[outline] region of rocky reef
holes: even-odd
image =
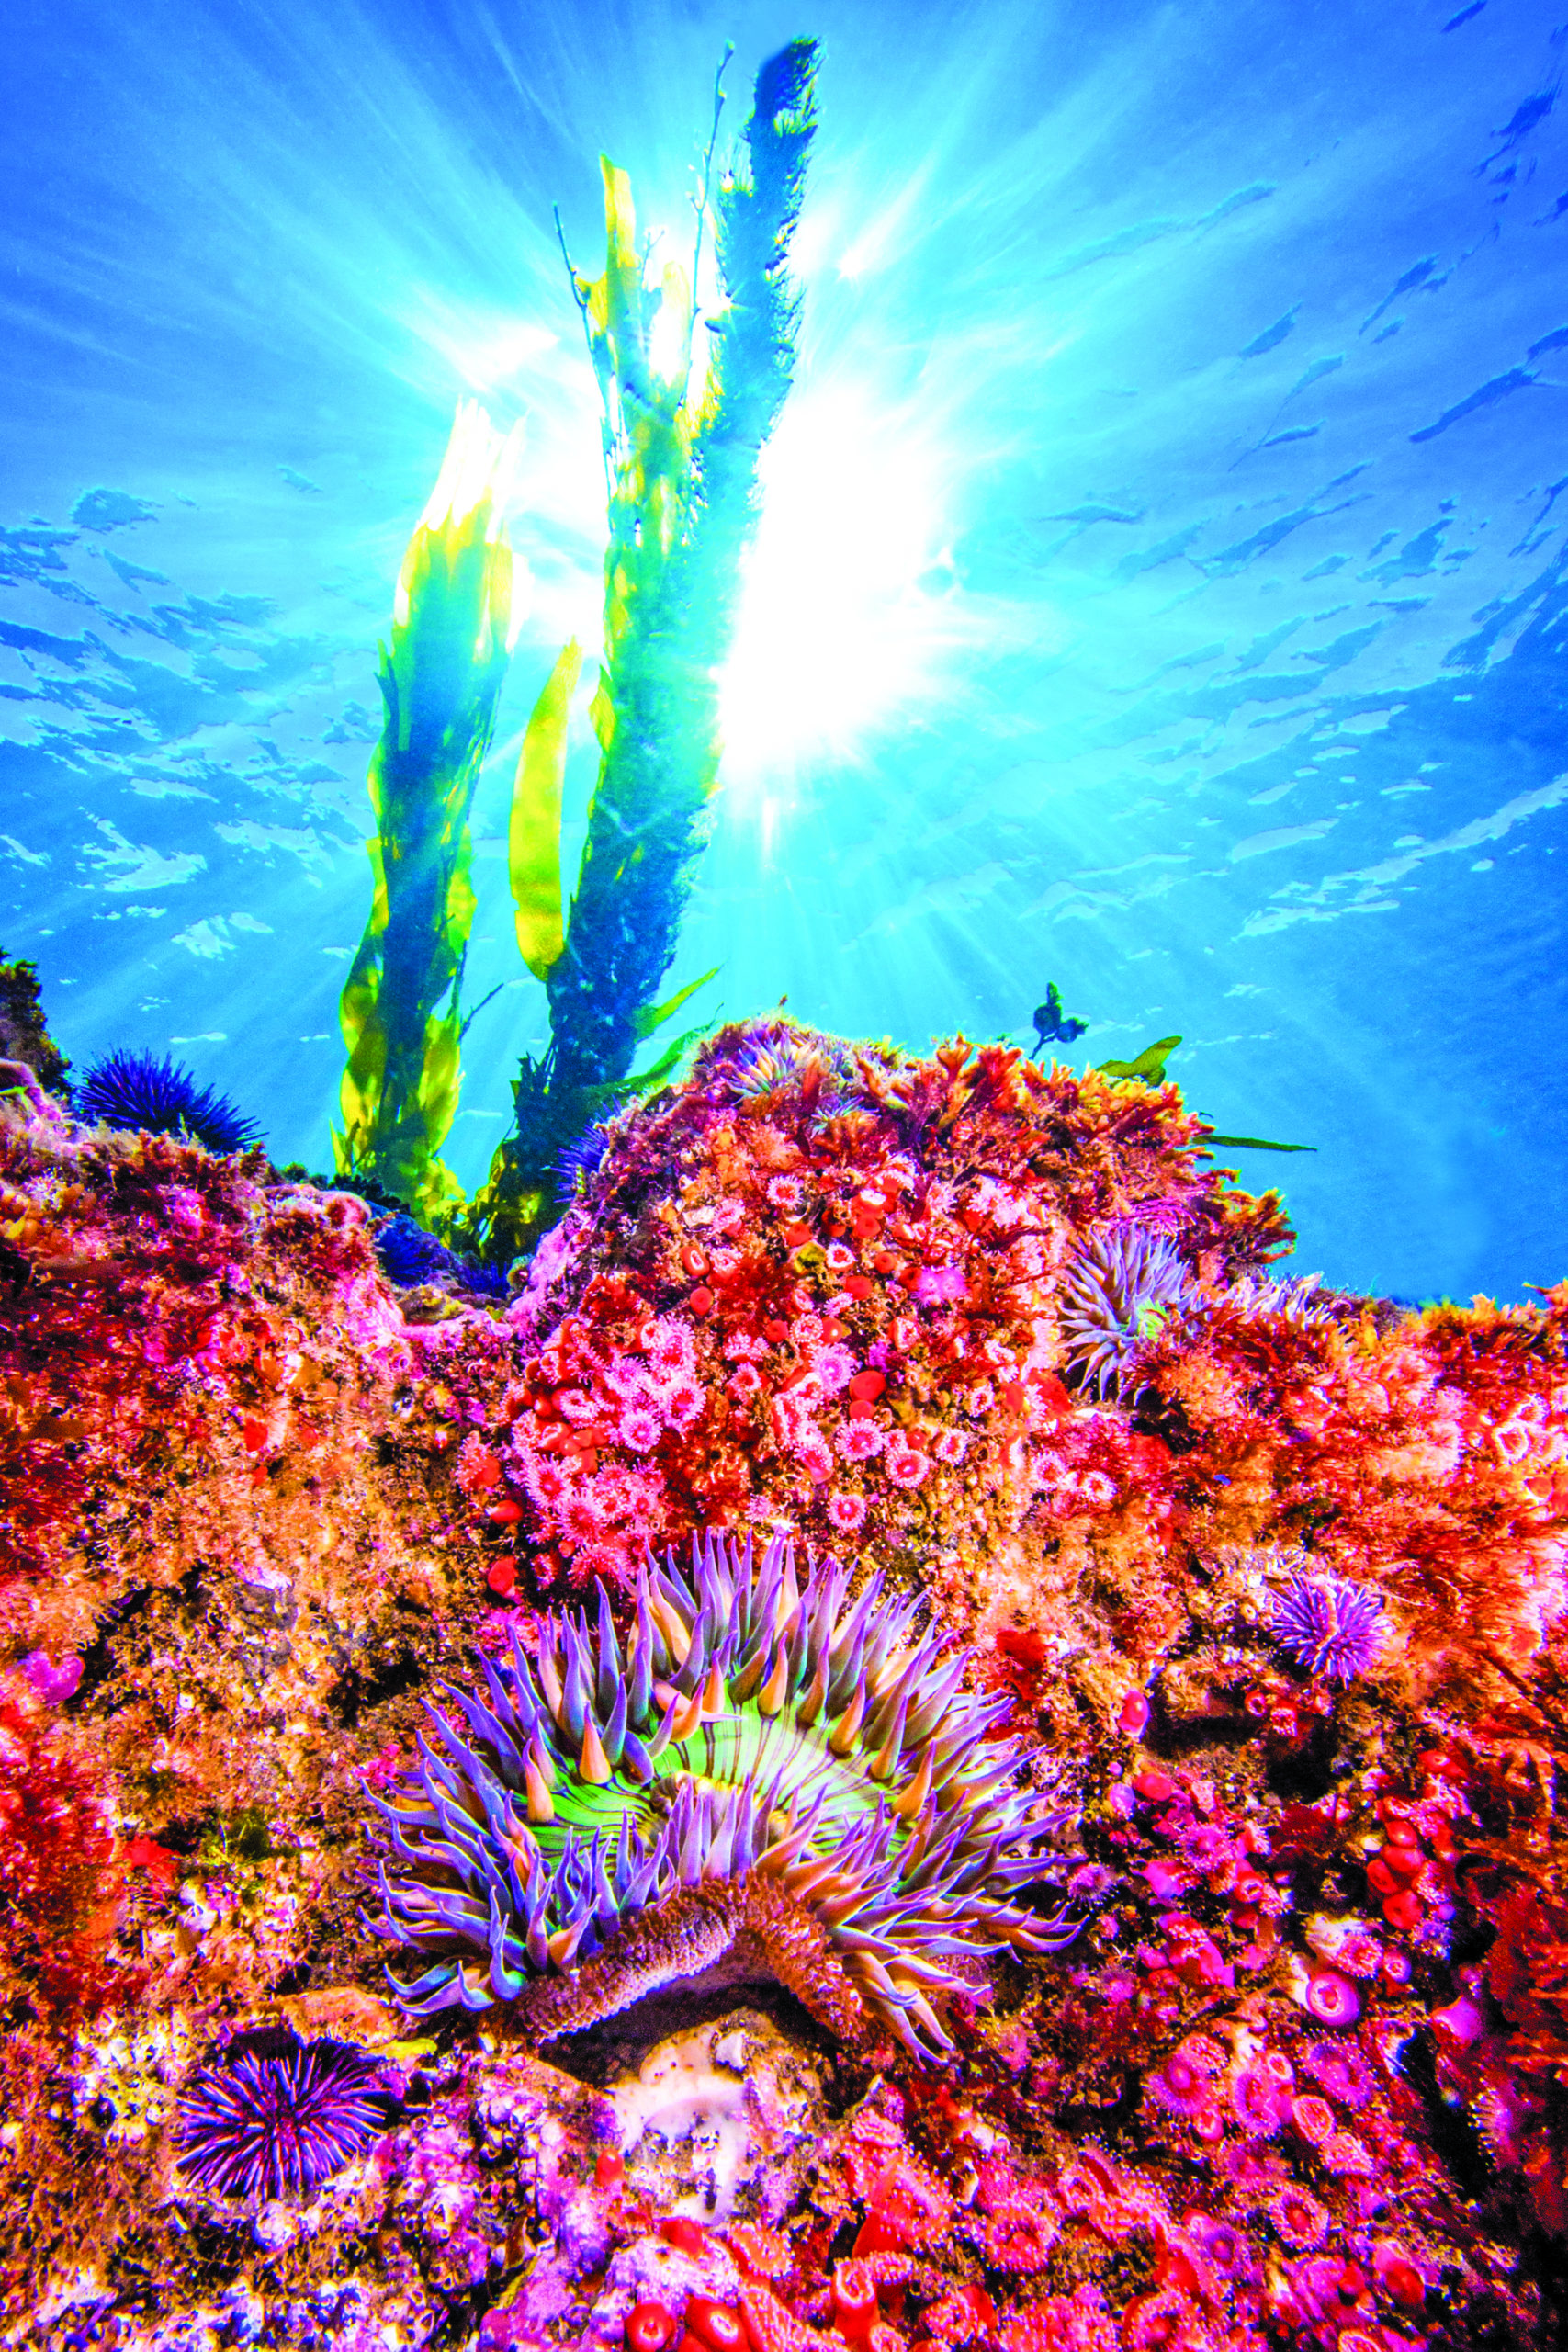
[[[1292,1239],[1279,1200],[1236,1190],[1174,1087],[1047,1067],[958,1038],[922,1059],[770,1021],[720,1030],[682,1081],[612,1122],[566,1213],[502,1296],[439,1279],[364,1203],[185,1137],[86,1125],[23,1071],[0,1099],[0,2342],[167,2352],[240,2345],[1026,2352],[1408,2352],[1559,2341],[1568,2234],[1568,1842],[1556,1807],[1568,1738],[1568,1284],[1523,1306],[1400,1307],[1269,1272]]]

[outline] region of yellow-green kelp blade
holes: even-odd
[[[1120,1080],[1135,1080],[1153,1087],[1165,1083],[1167,1059],[1182,1042],[1179,1034],[1160,1039],[1146,1047],[1132,1061],[1109,1060],[1098,1066],[1102,1075]]]
[[[716,977],[720,967],[715,967],[660,1004],[644,1007],[634,1017],[634,1033],[639,1044],[650,1035],[680,1009],[696,991]]]
[[[1215,1146],[1231,1148],[1247,1148],[1295,1153],[1315,1153],[1318,1148],[1250,1136],[1211,1134],[1205,1139],[1205,1147]]]
[[[543,980],[560,955],[564,940],[559,854],[561,811],[569,710],[581,672],[582,651],[575,638],[563,648],[531,713],[518,763],[509,827],[509,870],[519,951],[525,965],[536,977]]]

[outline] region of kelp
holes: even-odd
[[[1132,1060],[1110,1059],[1098,1066],[1103,1075],[1121,1080],[1136,1080],[1153,1087],[1163,1085],[1166,1080],[1166,1064],[1169,1056],[1181,1042],[1180,1035],[1176,1035],[1155,1041]]]
[[[563,1148],[607,1107],[672,1072],[685,1037],[638,1077],[632,1070],[638,1046],[693,991],[658,1004],[717,783],[719,671],[733,637],[743,550],[755,525],[757,461],[792,381],[799,304],[785,270],[815,127],[816,44],[800,40],[767,62],[757,74],[742,162],[724,175],[713,205],[722,298],[705,375],[692,368],[693,277],[673,263],[653,278],[638,246],[631,186],[625,171],[602,158],[607,252],[602,276],[571,275],[602,397],[609,498],[603,662],[590,713],[601,754],[577,884],[564,926],[550,879],[558,858],[559,792],[572,649],[568,648],[536,707],[519,764],[510,860],[520,949],[548,990],[550,1045],[541,1059],[525,1057],[513,1089],[516,1121],[469,1216],[469,1236],[491,1255],[514,1255],[548,1223],[556,1208],[555,1164]]]
[[[582,654],[574,639],[561,651],[530,716],[519,761],[509,824],[508,865],[519,952],[526,967],[543,980],[560,954],[564,943],[559,866],[559,835],[570,706],[581,673]]]
[[[576,888],[562,916],[559,845],[568,724],[582,662],[575,640],[562,650],[535,705],[517,764],[507,841],[519,955],[547,989],[551,1042],[542,1057],[525,1056],[513,1089],[515,1125],[471,1207],[439,1155],[457,1109],[463,1018],[458,1001],[474,906],[468,820],[506,664],[511,576],[495,480],[510,451],[472,402],[461,406],[438,485],[409,547],[379,679],[387,718],[371,769],[373,908],[342,996],[344,1132],[333,1136],[338,1172],[405,1204],[427,1226],[505,1261],[531,1244],[556,1214],[559,1154],[606,1109],[670,1078],[698,1030],[686,1031],[639,1073],[637,1052],[705,982],[659,1001],[718,780],[718,676],[733,636],[744,548],[755,525],[757,461],[792,380],[799,305],[785,271],[815,128],[816,44],[797,40],[759,72],[740,164],[725,174],[711,205],[723,299],[705,367],[693,369],[694,288],[710,191],[705,169],[694,266],[649,271],[626,173],[602,158],[607,252],[600,277],[570,273],[602,399],[609,505],[603,658],[590,713],[601,754]]]
[[[1166,1066],[1169,1057],[1183,1041],[1179,1034],[1159,1039],[1142,1050],[1134,1060],[1107,1060],[1097,1067],[1102,1075],[1121,1080],[1134,1080],[1153,1088],[1166,1083]],[[1241,1148],[1290,1153],[1315,1153],[1317,1148],[1246,1136],[1222,1134],[1205,1130],[1205,1144],[1229,1148]]]
[[[432,1229],[442,1229],[463,1203],[463,1191],[438,1156],[456,1113],[459,1089],[460,991],[474,905],[468,817],[508,658],[513,555],[501,531],[503,482],[514,442],[499,438],[477,403],[460,403],[435,489],[410,541],[400,573],[389,644],[382,645],[378,676],[386,715],[367,780],[377,831],[367,844],[374,881],[371,912],[341,995],[340,1020],[348,1057],[340,1092],[344,1128],[333,1137],[337,1170],[404,1203]]]

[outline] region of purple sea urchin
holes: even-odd
[[[1065,1269],[1058,1303],[1069,1368],[1100,1396],[1119,1389],[1141,1345],[1156,1335],[1168,1314],[1181,1302],[1188,1285],[1187,1269],[1170,1240],[1137,1226],[1123,1224],[1087,1237]]]
[[[556,1180],[558,1195],[562,1202],[570,1202],[604,1160],[611,1140],[608,1127],[602,1122],[592,1122],[558,1152],[556,1162]]]
[[[387,2120],[389,2096],[378,2065],[362,2049],[326,2038],[304,2043],[286,2031],[248,2036],[220,2065],[200,2069],[187,2083],[179,2099],[176,2134],[181,2169],[189,2179],[220,2195],[239,2198],[307,2196],[367,2146]]]
[[[1005,1946],[1032,1953],[1061,1948],[1082,1924],[1063,1911],[1043,1917],[1013,1899],[1048,1869],[1043,1843],[1066,1816],[1017,1780],[1025,1758],[1017,1743],[989,1736],[1011,1702],[962,1690],[964,1659],[915,1627],[919,1603],[886,1596],[880,1573],[851,1601],[844,1568],[824,1561],[799,1586],[790,1549],[774,1540],[761,1556],[715,1536],[694,1545],[690,1583],[671,1558],[639,1574],[635,1629],[625,1665],[602,1587],[595,1639],[583,1613],[547,1621],[535,1661],[513,1637],[509,1675],[484,1662],[484,1696],[450,1691],[462,1728],[434,1708],[416,1778],[374,1804],[382,1822],[378,1930],[431,1962],[396,1996],[413,2013],[510,2003],[539,2040],[592,2024],[672,1981],[775,1975],[842,2039],[862,2041],[875,2018],[922,2057],[951,2047],[933,2004],[971,1982],[956,1962]]]
[[[118,1128],[194,1137],[214,1153],[224,1154],[245,1150],[259,1138],[260,1127],[212,1088],[199,1088],[193,1074],[170,1057],[122,1049],[96,1062],[74,1089],[73,1108],[78,1118]]]
[[[404,1287],[421,1283],[448,1284],[479,1296],[505,1298],[509,1275],[504,1268],[477,1264],[445,1246],[405,1212],[398,1212],[377,1230],[374,1242],[378,1261],[389,1281]]]
[[[1385,1611],[1374,1592],[1329,1575],[1297,1573],[1272,1600],[1268,1628],[1275,1640],[1313,1676],[1348,1684],[1373,1665],[1389,1625]]]

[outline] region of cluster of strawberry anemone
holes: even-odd
[[[483,1690],[444,1689],[460,1721],[431,1705],[416,1772],[376,1805],[380,1933],[426,1963],[412,1980],[389,1973],[399,2002],[414,2014],[508,2004],[540,2040],[589,2024],[669,1984],[713,1972],[774,1974],[841,2037],[864,2041],[884,2026],[922,2058],[952,2047],[935,2005],[974,1984],[976,1958],[992,1951],[1043,1953],[1068,1943],[1081,1923],[1066,1909],[1032,1910],[1019,1896],[1052,1879],[1054,1841],[1070,1816],[1032,1783],[1020,1743],[996,1734],[1010,1701],[964,1690],[966,1659],[918,1623],[919,1603],[886,1594],[878,1573],[852,1599],[847,1570],[823,1560],[799,1582],[790,1547],[775,1539],[761,1554],[712,1535],[694,1543],[690,1580],[671,1555],[638,1573],[634,1631],[624,1660],[603,1587],[595,1629],[583,1611],[546,1620],[532,1658],[513,1630],[509,1664],[483,1663]]]

